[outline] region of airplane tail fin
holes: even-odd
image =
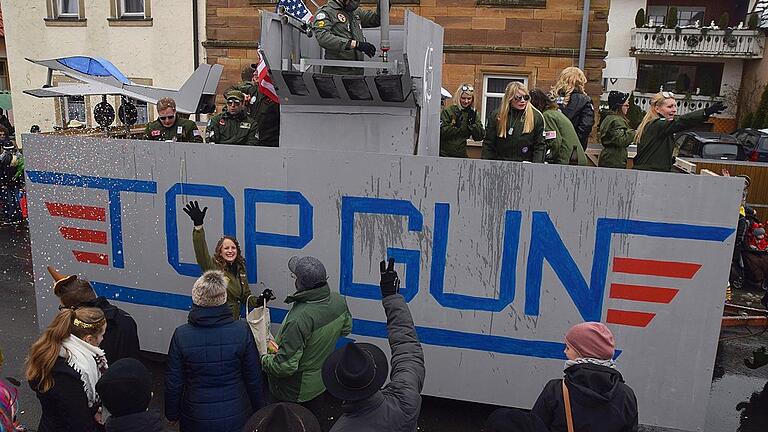
[[[215,102],[216,90],[223,71],[223,66],[218,64],[213,65],[201,64],[179,90],[176,97],[177,109],[181,111],[187,111],[193,113],[211,113],[215,111]]]

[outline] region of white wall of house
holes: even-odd
[[[114,0],[84,1],[84,13],[86,21],[84,26],[51,26],[43,20],[48,16],[46,4],[49,0],[17,0],[3,3],[3,12],[15,115],[18,130],[28,130],[32,124],[39,124],[44,131],[52,129],[56,121],[54,98],[41,99],[22,93],[23,90],[41,87],[46,81],[47,72],[46,68],[27,62],[24,58],[47,59],[75,55],[82,55],[105,58],[110,61],[130,79],[150,80],[152,85],[177,89],[193,72],[193,40],[192,3],[187,0],[150,0],[151,26],[110,26],[108,20],[111,15],[110,4]],[[200,0],[200,15],[205,16],[204,0]],[[93,97],[90,104],[91,110],[101,97]],[[205,52],[201,49],[200,56],[203,62]]]
[[[631,30],[635,25],[635,18],[637,11],[641,8],[645,8],[646,0],[612,0],[608,19],[609,29],[606,39],[606,50],[608,53],[606,60],[624,58],[630,57],[631,39]],[[630,92],[635,89],[636,79],[626,79],[618,78],[614,84],[609,78],[607,85],[607,91],[616,90],[626,92]]]

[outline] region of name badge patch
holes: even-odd
[[[177,134],[182,134],[183,132],[183,127],[181,126],[177,126]]]
[[[249,129],[251,126],[252,125],[248,122],[242,122],[239,127],[242,128]]]
[[[161,135],[161,131],[159,130],[152,130],[151,132],[151,136],[154,137],[160,136]]]
[[[545,139],[547,140],[556,139],[557,137],[557,132],[555,131],[546,131],[544,134]]]

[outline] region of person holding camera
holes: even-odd
[[[471,137],[476,141],[482,141],[485,137],[485,131],[480,118],[474,106],[474,89],[472,85],[466,83],[459,86],[453,97],[453,103],[442,110],[440,118],[440,156],[467,158],[467,139]]]

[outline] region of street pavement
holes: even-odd
[[[751,352],[761,346],[768,345],[768,334],[757,329],[733,328],[722,331],[716,362],[704,432],[768,432],[768,366],[755,370],[747,369],[742,360],[751,356]],[[0,342],[6,361],[2,368],[2,375],[14,377],[23,382],[23,365],[27,351],[38,335],[32,266],[28,232],[24,227],[0,227],[0,292],[4,301],[0,302]],[[480,432],[485,419],[495,406],[428,397],[424,397],[418,431],[465,432]],[[155,395],[150,410],[162,416],[164,358],[159,355],[148,355],[144,360],[153,373]],[[35,431],[41,414],[40,407],[33,393],[24,382],[20,390],[21,421]],[[340,411],[340,406],[336,404],[328,407],[327,416],[336,417]],[[669,431],[663,428],[642,427],[644,431]],[[49,278],[41,278],[40,282],[46,287],[50,286]]]

